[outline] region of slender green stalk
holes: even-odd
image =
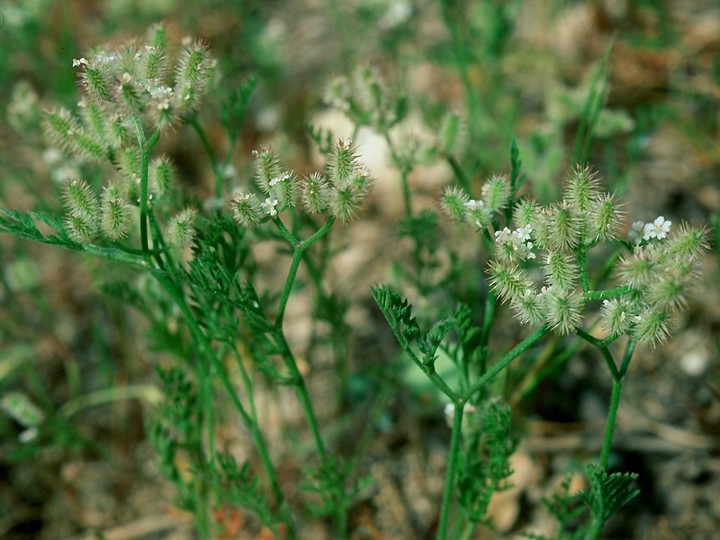
[[[594,291],[596,290],[584,292],[583,296],[583,300],[586,302],[609,299],[618,298],[625,295],[631,290],[631,286],[622,286],[611,289],[604,290]]]
[[[510,364],[513,360],[519,356],[545,335],[548,331],[548,327],[544,325],[537,329],[523,340],[510,351],[499,361],[489,369],[466,391],[463,397],[463,401],[467,401],[476,392],[480,390],[493,378]]]
[[[148,140],[146,138],[139,118],[133,116],[133,121],[141,154],[140,173],[140,228],[141,246],[143,253],[147,255],[149,253],[148,232],[148,192],[149,170],[149,163],[151,150],[158,141],[160,137],[159,131],[155,131]]]
[[[609,370],[614,381],[619,381],[622,377],[609,350],[602,340],[600,340],[589,334],[580,328],[576,328],[575,331],[577,335],[594,346],[599,351]]]
[[[612,386],[611,397],[608,412],[607,421],[604,433],[599,465],[604,470],[606,470],[609,456],[612,447],[612,443],[617,414],[623,385],[623,378],[613,380]]]
[[[298,241],[295,237],[284,225],[280,219],[276,218],[274,221],[277,227],[294,250],[290,268],[288,272],[280,297],[275,323],[276,328],[281,330],[285,311],[294,283],[295,278],[305,250],[328,233],[334,223],[334,218],[329,219],[312,235],[303,241]]]
[[[254,445],[260,457],[264,472],[283,516],[288,527],[288,533],[290,537],[294,537],[294,530],[292,520],[278,481],[277,476],[266,445],[258,425],[247,412],[239,398],[231,381],[224,367],[217,356],[213,351],[207,338],[198,324],[180,291],[162,273],[154,272],[153,274],[166,291],[171,297],[182,313],[191,334],[202,357],[209,359],[213,366],[234,407],[239,414],[244,425],[250,430]]]
[[[576,257],[579,271],[581,288],[584,294],[589,293],[589,284],[587,271],[586,256],[586,246],[580,246],[576,252]]]
[[[446,538],[449,514],[455,483],[455,476],[458,465],[463,416],[464,412],[464,400],[453,401],[454,407],[453,420],[449,453],[448,458],[448,468],[446,474],[438,528],[436,538],[438,540],[443,540]]]

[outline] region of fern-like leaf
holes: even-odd
[[[374,298],[401,346],[405,349],[409,347],[411,343],[417,339],[421,332],[418,324],[413,314],[411,305],[397,293],[382,284],[378,284],[373,286],[371,290]]]

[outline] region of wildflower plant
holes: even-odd
[[[450,165],[455,182],[444,190],[437,205],[484,250],[482,284],[472,283],[473,294],[457,294],[461,264],[451,252],[451,267],[442,278],[438,213],[413,208],[408,176],[420,160],[421,144],[391,136],[408,112],[407,97],[391,92],[375,69],[365,66],[330,82],[325,101],[343,111],[356,126],[352,138],[339,138],[310,128],[325,160],[321,170],[302,175],[289,168],[271,145],[253,151],[250,179],[230,192],[232,150],[255,83],[251,79],[222,107],[221,120],[228,143],[225,156],[216,156],[199,118],[200,108],[219,77],[216,61],[204,43],[186,40],[175,55],[163,26],[156,26],[143,39],[96,49],[72,62],[82,95],[76,111],[60,107],[45,114],[44,126],[49,141],[89,166],[61,183],[61,214],[0,210],[0,232],[100,257],[129,267],[143,278],[104,284],[105,291],[135,307],[150,320],[156,347],[171,354],[156,369],[164,399],[151,413],[146,427],[164,475],[176,486],[178,506],[192,514],[201,539],[225,534],[223,518],[240,508],[253,517],[257,534],[294,539],[309,517],[329,518],[336,539],[349,536],[348,512],[364,484],[359,471],[364,445],[354,454],[340,454],[319,418],[295,346],[286,334],[285,321],[291,296],[300,289],[312,295],[313,322],[330,326],[338,409],[346,402],[348,330],[345,299],[329,288],[325,273],[335,249],[328,239],[333,228],[358,218],[370,194],[372,179],[353,140],[361,127],[369,127],[385,137],[393,166],[399,170],[405,214],[399,225],[400,235],[413,238],[413,268],[400,273],[421,297],[460,299],[454,307],[432,309],[421,315],[397,291],[378,283],[371,292],[403,351],[444,398],[451,431],[444,488],[438,508],[437,538],[470,537],[478,526],[493,527],[488,511],[493,494],[511,487],[511,457],[518,444],[511,406],[498,380],[520,356],[533,352],[546,335],[580,340],[595,348],[613,378],[608,417],[599,458],[585,468],[590,491],[556,496],[546,503],[560,523],[558,537],[597,538],[610,515],[637,494],[633,474],[609,473],[608,463],[623,383],[636,347],[663,344],[698,275],[699,256],[705,245],[706,230],[659,217],[648,223],[634,222],[625,239],[625,212],[616,197],[603,191],[599,178],[589,167],[576,167],[567,177],[560,201],[544,205],[521,193],[524,179],[517,145],[512,141],[510,174],[491,176],[477,191],[473,182],[481,163],[475,158],[466,170],[453,151],[464,136],[461,118],[449,112],[439,126],[435,152]],[[283,482],[258,403],[259,387],[268,384],[293,390],[313,455],[288,486]],[[176,164],[156,149],[163,136],[189,126],[197,135],[214,175],[212,195],[201,205],[178,187]],[[282,244],[275,256],[289,263],[279,286],[261,286],[254,246],[264,241]],[[449,2],[441,2],[465,89],[470,120],[481,116],[479,95],[474,91]],[[492,329],[503,308],[503,304],[516,321],[532,330],[508,351],[491,351]],[[217,435],[223,415],[233,413],[252,447],[253,458],[241,463]],[[15,395],[2,400],[2,408],[35,434],[48,414]],[[467,146],[479,139],[479,127],[472,127]],[[370,423],[359,439],[366,440],[374,427]],[[440,364],[449,359],[452,377]],[[596,273],[598,255],[606,261]],[[568,532],[580,516],[583,525]],[[492,41],[500,48],[502,34]]]
[[[353,142],[342,138],[327,148],[325,169],[302,177],[285,167],[272,147],[263,147],[253,153],[255,176],[247,189],[239,190],[220,204],[232,143],[224,160],[214,156],[197,113],[216,76],[216,62],[205,44],[188,40],[174,57],[164,27],[152,27],[145,40],[132,40],[119,46],[99,48],[71,63],[78,75],[82,97],[76,112],[61,107],[46,113],[44,125],[49,141],[86,163],[101,165],[86,178],[67,178],[61,185],[64,215],[1,209],[0,232],[101,257],[146,272],[151,281],[107,283],[104,290],[136,307],[151,320],[159,345],[181,362],[157,367],[164,400],[152,414],[147,429],[165,476],[177,486],[178,505],[193,514],[199,536],[213,538],[224,526],[218,517],[242,507],[273,536],[296,537],[297,518],[278,475],[256,407],[255,389],[261,379],[294,389],[310,433],[317,461],[308,465],[302,490],[322,500],[322,505],[313,505],[313,515],[332,515],[338,538],[345,537],[347,510],[359,486],[355,476],[356,460],[335,457],[324,439],[304,377],[282,327],[288,302],[296,287],[299,267],[303,264],[316,291],[318,309],[338,332],[345,327],[342,299],[328,291],[322,277],[330,251],[327,246],[311,255],[313,245],[324,242],[335,222],[349,223],[360,213],[372,182]],[[163,136],[188,124],[198,135],[216,176],[215,197],[201,207],[178,189],[176,168],[169,157],[154,151]],[[284,242],[291,259],[286,279],[278,291],[257,291],[252,282],[257,268],[250,245],[267,239]],[[237,463],[235,457],[220,448],[215,429],[219,410],[225,410],[228,403],[248,433],[259,462],[257,467]],[[234,143],[254,82],[250,81],[222,110],[229,141]],[[345,352],[337,345],[335,358],[342,373]],[[190,461],[187,470],[177,465],[181,454]],[[46,224],[53,233],[42,233],[37,222]]]
[[[705,245],[706,230],[685,224],[675,227],[662,216],[647,224],[636,221],[625,238],[624,210],[614,196],[603,192],[598,175],[586,167],[578,167],[568,175],[560,202],[544,205],[518,195],[523,180],[518,153],[513,145],[511,178],[496,175],[485,182],[478,200],[458,186],[448,186],[441,195],[440,207],[451,220],[474,231],[487,254],[486,271],[489,288],[479,328],[469,323],[467,307],[460,306],[454,313],[423,330],[408,301],[385,285],[374,286],[373,294],[403,349],[451,404],[452,438],[438,538],[444,538],[451,519],[450,504],[456,496],[469,532],[478,524],[490,525],[484,516],[487,510],[486,487],[501,491],[511,473],[506,462],[512,452],[509,416],[500,415],[478,420],[478,411],[495,406],[492,381],[547,334],[573,335],[597,349],[613,380],[607,423],[598,462],[586,468],[591,491],[567,495],[562,511],[555,512],[562,531],[574,505],[585,509],[584,523],[572,538],[597,538],[610,515],[637,494],[633,474],[607,473],[607,469],[622,386],[636,346],[656,346],[666,340],[673,319],[685,305],[687,295],[697,277],[699,257]],[[517,322],[534,328],[529,335],[499,359],[490,355],[488,344],[496,312],[496,299],[507,305]],[[441,356],[448,357],[462,374],[459,384],[452,385],[435,365]],[[596,276],[590,274],[589,258],[597,252],[607,254],[608,248],[613,252]],[[622,338],[625,346],[618,362],[610,347]],[[503,431],[501,446],[491,435]],[[486,467],[493,461],[499,464],[494,470]],[[600,288],[609,280],[614,286]]]

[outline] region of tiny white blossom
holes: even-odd
[[[272,217],[276,217],[278,213],[277,210],[277,206],[279,202],[278,199],[266,198],[266,200],[261,203],[262,208]]]
[[[512,231],[507,227],[495,233],[496,244],[503,246],[508,246],[518,259],[535,259],[536,255],[532,252],[533,246],[531,239],[532,226],[528,225],[527,226],[518,228]]]
[[[285,173],[279,176],[272,178],[269,182],[269,187],[273,187],[285,181],[290,179],[290,175],[287,171]]]
[[[631,241],[638,245],[642,240],[643,236],[643,232],[645,225],[645,223],[641,221],[637,221],[633,223],[628,235]]]
[[[666,238],[672,224],[670,220],[665,220],[664,216],[660,216],[655,219],[653,223],[644,224],[643,235],[643,239],[648,240],[652,238],[656,238],[660,240]]]
[[[465,203],[466,210],[471,211],[478,210],[482,210],[486,207],[483,201],[480,201],[472,199]]]
[[[73,59],[72,62],[72,67],[84,66],[88,66],[89,62],[83,57],[79,58],[81,59]]]

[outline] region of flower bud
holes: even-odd
[[[70,214],[65,219],[65,223],[66,229],[71,239],[79,243],[90,243],[97,237],[98,231],[97,221],[92,216],[84,215],[74,215]]]
[[[202,85],[206,84],[212,73],[215,67],[215,62],[211,57],[206,45],[202,41],[197,41],[183,49],[177,61],[176,74],[176,79],[181,87],[188,87],[193,86],[199,89]]]
[[[101,202],[102,228],[103,232],[110,240],[115,241],[126,237],[130,228],[131,212],[129,205],[122,196],[119,189],[114,185],[109,185],[104,189]]]
[[[87,134],[84,129],[78,121],[70,112],[65,109],[61,109],[57,112],[54,112],[47,115],[44,124],[46,131],[51,139],[68,151],[81,158],[93,161],[102,161],[106,157],[104,149]]]
[[[659,266],[659,251],[649,246],[643,247],[636,247],[632,255],[621,260],[618,267],[618,272],[621,282],[629,285],[635,288],[642,288],[656,280]]]
[[[545,312],[544,299],[543,295],[537,293],[534,287],[525,291],[520,296],[514,297],[511,301],[511,306],[517,319],[523,324],[529,324],[539,326],[545,322],[546,317]]]
[[[166,233],[170,243],[174,246],[182,248],[188,246],[192,241],[194,234],[194,225],[197,215],[197,210],[193,208],[187,208],[169,220]]]
[[[566,183],[563,195],[565,199],[572,207],[577,209],[580,214],[587,215],[595,200],[601,196],[597,175],[588,167],[578,167],[571,173]]]
[[[268,195],[272,193],[271,183],[282,175],[282,169],[281,164],[274,149],[267,147],[253,152],[255,164],[255,180],[257,185],[264,193]]]
[[[155,47],[161,50],[167,50],[168,44],[168,37],[166,28],[161,24],[157,24],[152,26],[148,29],[147,36],[147,42],[153,47]]]
[[[543,268],[549,285],[559,291],[568,291],[574,288],[578,278],[579,272],[574,257],[570,254],[565,253],[558,251],[550,251],[546,254]]]
[[[357,189],[352,185],[347,185],[343,187],[333,186],[330,190],[329,210],[332,216],[345,223],[353,219],[359,210],[362,202],[364,198],[364,194]]]
[[[463,223],[466,221],[467,213],[466,206],[470,199],[464,191],[458,187],[454,186],[448,186],[443,191],[441,199],[441,207],[446,214],[457,223]]]
[[[106,120],[107,112],[101,104],[90,102],[82,101],[80,110],[82,117],[85,126],[91,130],[91,137],[100,144],[108,146],[108,128],[106,124]]]
[[[356,161],[357,157],[356,150],[352,143],[349,139],[340,139],[333,147],[327,162],[327,166],[329,179],[332,185],[341,185],[346,182],[348,178],[354,174],[357,165]]]
[[[126,180],[133,182],[140,178],[140,156],[136,146],[129,146],[121,149],[116,157],[118,169]],[[129,200],[133,201],[135,199],[131,196]]]
[[[313,213],[322,213],[327,209],[330,198],[330,190],[326,180],[320,173],[314,173],[306,178],[301,194],[304,206],[307,211]]]
[[[110,145],[116,148],[122,148],[130,145],[133,141],[131,132],[127,124],[127,118],[119,114],[113,114],[109,119],[107,126],[107,137]]]
[[[89,185],[85,181],[78,179],[71,179],[64,184],[63,200],[71,216],[86,216],[92,221],[97,220],[99,209],[99,204],[96,196]]]
[[[111,77],[107,65],[97,62],[93,62],[85,66],[81,76],[81,82],[87,96],[92,100],[98,103],[108,102],[112,100],[111,81]]]
[[[511,192],[510,186],[507,177],[503,176],[493,176],[483,185],[482,190],[483,201],[487,207],[492,212],[496,212],[505,208],[508,204],[510,200]]]
[[[532,227],[528,226],[523,228],[519,228],[512,231],[506,227],[503,230],[495,231],[495,258],[506,263],[517,263],[526,259],[534,259],[535,255],[532,250],[534,246],[531,240]]]
[[[706,237],[706,231],[703,229],[694,228],[683,222],[671,235],[664,247],[665,253],[674,260],[693,259],[699,254],[701,250],[707,248]]]
[[[263,209],[256,195],[246,192],[242,193],[237,193],[233,198],[231,202],[231,207],[233,211],[234,219],[238,226],[249,229],[253,228],[259,224],[263,218]]]
[[[543,294],[546,310],[546,321],[555,332],[561,335],[567,334],[573,332],[575,328],[582,324],[582,315],[583,303],[582,296],[575,292],[563,291],[555,287],[548,287]]]
[[[528,276],[525,270],[517,266],[506,264],[499,261],[492,261],[489,266],[488,271],[490,278],[490,284],[495,293],[504,301],[522,298],[527,290],[532,290],[534,285]]]
[[[629,332],[633,324],[632,320],[633,316],[630,312],[630,307],[626,300],[622,299],[610,299],[603,301],[600,315],[603,328],[612,336],[618,336]]]
[[[166,78],[168,69],[167,60],[164,48],[150,45],[146,45],[140,54],[139,77],[147,81],[161,81]]]
[[[138,83],[129,72],[123,72],[115,90],[117,103],[123,106],[124,110],[128,113],[133,114],[139,113],[143,108],[143,101],[140,91],[137,86]]]
[[[619,209],[614,196],[610,195],[605,195],[595,200],[591,206],[591,222],[594,228],[592,232],[595,238],[605,241],[609,241],[618,238],[622,222],[622,213]]]
[[[175,169],[171,161],[165,154],[151,161],[149,168],[149,177],[152,194],[159,198],[167,194],[175,183],[176,176]]]
[[[668,335],[668,324],[670,320],[669,314],[661,311],[657,311],[651,308],[647,308],[635,317],[634,334],[639,344],[654,345],[659,344],[665,341]]]
[[[460,118],[455,114],[450,113],[445,115],[441,124],[438,137],[440,150],[443,154],[449,155],[455,153],[461,136],[461,125]]]
[[[289,206],[295,206],[298,197],[296,179],[291,172],[284,171],[278,176],[274,178],[270,181],[270,185],[272,196],[278,200],[278,203],[281,208],[285,208]]]
[[[546,217],[549,235],[548,238],[551,248],[563,250],[569,250],[577,246],[579,239],[579,232],[580,228],[576,216],[568,203],[563,201],[552,208]]]
[[[527,227],[529,226],[535,229],[536,218],[539,212],[537,204],[531,200],[523,200],[518,202],[514,209],[513,220],[516,227],[521,228]]]
[[[687,286],[674,272],[671,271],[667,274],[663,274],[659,280],[649,286],[647,294],[647,300],[653,308],[671,313],[679,310],[686,305],[685,293]]]

